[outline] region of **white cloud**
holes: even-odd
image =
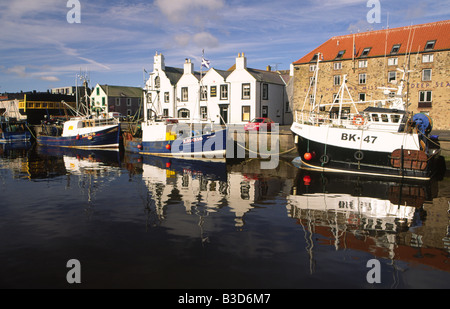
[[[155,0],[155,3],[164,15],[172,22],[178,23],[181,22],[192,21],[192,16],[196,19],[202,18],[203,19],[208,17],[203,14],[207,13],[207,14],[223,8],[225,5],[225,0]]]

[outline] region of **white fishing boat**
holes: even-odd
[[[407,72],[406,68],[402,71],[403,77],[396,89],[390,88],[380,88],[386,95],[386,99],[374,101],[354,102],[347,87],[345,75],[338,94],[332,103],[326,104],[316,101],[317,95],[317,84],[321,54],[317,58],[317,63],[312,81],[302,109],[296,112],[295,120],[291,127],[300,158],[302,167],[327,172],[354,173],[425,180],[430,179],[437,170],[441,161],[438,137],[430,135],[432,128],[432,120],[426,115],[421,113],[415,114],[409,112],[405,100],[404,85]],[[357,110],[360,105],[367,107],[361,111]],[[306,103],[311,97],[311,101],[307,109]]]

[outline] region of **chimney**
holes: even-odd
[[[191,61],[191,60],[186,58],[184,66],[184,74],[192,74],[194,70],[194,65]]]
[[[164,57],[162,54],[158,54],[157,51],[154,57],[154,71],[158,70],[159,71],[163,71],[165,70],[165,66]]]
[[[247,69],[247,60],[243,52],[242,54],[239,53],[237,58],[236,59],[236,69],[239,70],[243,70]]]
[[[266,69],[269,73],[270,72],[273,70],[271,70],[271,66],[269,64]]]

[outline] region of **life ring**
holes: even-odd
[[[357,161],[361,161],[364,157],[364,153],[361,151],[359,150],[354,153],[354,157]]]
[[[326,164],[329,162],[329,156],[325,154],[320,157],[320,162],[325,165]]]
[[[363,116],[361,115],[356,115],[355,117],[354,115],[353,121],[353,125],[357,126],[361,126],[365,124],[365,120]]]

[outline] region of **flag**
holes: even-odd
[[[206,59],[203,57],[202,58],[202,67],[205,67],[209,69],[210,67],[210,61]]]
[[[209,69],[210,67],[210,61],[204,58],[204,48],[202,51],[202,67],[205,67]]]

